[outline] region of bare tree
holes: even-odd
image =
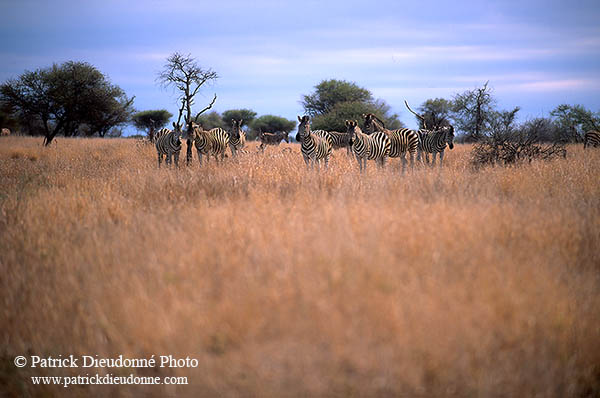
[[[163,87],[173,87],[180,92],[179,99],[185,102],[186,113],[185,122],[188,128],[191,121],[197,119],[199,115],[211,108],[217,98],[216,93],[209,105],[197,113],[196,117],[192,119],[192,107],[194,103],[194,99],[203,85],[218,78],[218,74],[210,69],[203,69],[190,54],[184,55],[176,52],[167,58],[167,62],[164,68],[159,74],[157,79]],[[187,153],[186,160],[188,164],[192,161],[192,137],[188,133],[187,138]]]
[[[495,103],[495,101],[488,86],[488,81],[482,87],[467,91],[463,93],[455,95],[453,102],[454,119],[458,129],[467,133],[467,139],[470,141],[477,141],[483,138],[485,129],[488,125]]]

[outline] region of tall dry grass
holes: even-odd
[[[0,292],[1,301],[0,384],[7,395],[46,396],[162,396],[173,393],[184,396],[592,396],[600,393],[600,152],[571,147],[568,158],[510,168],[489,168],[476,172],[469,169],[469,147],[460,145],[447,153],[443,170],[420,167],[402,176],[398,159],[381,172],[370,161],[368,173],[359,174],[356,163],[337,150],[329,171],[307,172],[297,146],[269,147],[262,156],[251,143],[248,155],[200,169],[195,158],[192,167],[157,170],[155,150],[128,140],[61,139],[51,148],[41,148],[39,139],[12,137],[0,139]],[[64,355],[72,354],[138,358],[164,354],[199,359],[198,369],[158,369],[156,374],[188,376],[190,385],[168,390],[158,386],[46,387],[32,386],[28,376],[82,374],[81,370],[16,369],[11,362],[16,355]]]

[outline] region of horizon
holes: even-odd
[[[2,33],[0,81],[18,77],[23,71],[47,67],[70,60],[91,63],[135,100],[135,110],[166,109],[176,115],[177,97],[172,91],[162,89],[155,78],[173,52],[192,55],[203,68],[214,70],[220,76],[216,83],[204,86],[196,100],[196,108],[201,109],[217,94],[217,102],[210,111],[248,108],[260,115],[272,114],[293,120],[304,111],[299,101],[323,80],[334,79],[350,81],[371,91],[374,98],[383,100],[407,127],[416,128],[417,122],[404,106],[405,98],[414,110],[428,99],[441,98],[450,99],[456,94],[479,87],[488,81],[499,110],[520,107],[519,121],[546,116],[560,104],[581,105],[595,112],[600,111],[600,27],[597,23],[600,5],[591,1],[579,2],[576,8],[557,1],[521,3],[504,1],[482,4],[470,1],[452,5],[438,0],[417,4],[386,1],[369,3],[331,1],[283,4],[269,0],[251,4],[239,1],[205,5],[181,0],[172,1],[134,2],[123,5],[117,1],[89,2],[56,1],[51,4],[37,0],[27,0],[17,3],[2,2],[0,10],[5,17],[0,29]],[[123,127],[125,135],[136,134],[136,128]]]

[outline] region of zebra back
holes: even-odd
[[[350,136],[348,133],[333,131],[328,132],[328,133],[331,138],[331,142],[334,149],[344,148],[349,146],[350,144]]]
[[[600,147],[600,132],[593,130],[589,130],[591,131],[586,132],[584,138],[584,149],[590,146],[596,147]]]
[[[372,114],[363,115],[365,122],[365,129],[371,134],[378,132],[382,132],[387,135],[390,140],[390,150],[389,157],[393,158],[403,156],[407,151],[413,155],[417,152],[419,141],[419,137],[416,131],[405,128],[394,130],[390,130],[386,129],[382,121]]]
[[[390,154],[391,142],[388,136],[382,132],[376,132],[370,135],[363,133],[358,125],[357,121],[346,121],[348,139],[352,142],[351,146],[353,151],[358,157],[373,160],[381,160]]]
[[[419,141],[419,150],[430,153],[438,153],[443,152],[447,143],[450,149],[453,149],[454,130],[452,126],[445,126],[432,131],[422,129],[418,131]]]
[[[150,137],[150,141],[155,144],[159,138],[173,131],[167,128],[162,128],[157,131],[155,131],[153,135]]]
[[[169,155],[177,153],[181,150],[182,146],[180,139],[181,133],[167,129],[160,129],[168,131],[162,133],[156,140],[155,146],[159,155]]]

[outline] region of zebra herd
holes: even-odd
[[[232,127],[230,132],[220,128],[214,128],[210,130],[204,130],[202,126],[192,121],[186,122],[186,129],[182,131],[182,125],[178,122],[173,124],[174,129],[172,130],[165,128],[161,129],[154,133],[151,141],[154,142],[157,152],[159,169],[161,165],[163,157],[166,157],[165,163],[170,166],[173,157],[177,167],[182,144],[181,139],[188,141],[188,154],[187,158],[188,164],[191,160],[191,142],[196,149],[200,165],[202,165],[203,155],[206,155],[207,163],[212,155],[218,161],[220,156],[222,162],[225,156],[225,152],[228,146],[234,157],[245,146],[246,138],[246,134],[242,129],[243,120],[231,120]]]
[[[454,130],[453,126],[444,126],[430,130],[424,129],[417,131],[405,128],[394,130],[386,129],[383,121],[372,113],[362,115],[364,119],[365,133],[358,125],[357,120],[346,120],[346,133],[319,130],[311,131],[309,116],[298,117],[299,125],[296,138],[301,144],[301,152],[308,168],[313,166],[322,160],[326,168],[333,149],[346,147],[349,153],[354,153],[361,171],[366,170],[367,160],[375,160],[379,167],[384,168],[386,158],[402,158],[402,171],[405,171],[407,162],[406,158],[407,152],[410,156],[410,166],[414,168],[415,154],[420,162],[422,153],[429,164],[429,154],[433,155],[432,165],[435,165],[436,155],[439,154],[440,166],[442,165],[446,144],[453,150]]]
[[[296,139],[301,145],[301,153],[307,167],[312,168],[323,163],[327,169],[333,149],[346,148],[349,155],[354,154],[361,172],[366,170],[367,160],[375,160],[377,165],[382,169],[385,165],[386,158],[401,158],[403,173],[407,164],[406,154],[410,155],[410,166],[414,169],[415,155],[418,162],[429,162],[429,155],[433,154],[432,165],[434,167],[438,153],[441,167],[446,146],[453,150],[454,144],[454,128],[450,125],[428,129],[423,118],[414,112],[406,103],[407,108],[424,122],[424,128],[417,131],[405,128],[394,130],[386,129],[384,122],[372,113],[362,115],[365,132],[360,128],[356,120],[346,120],[346,132],[340,132],[320,130],[311,130],[309,116],[298,116],[299,125]],[[181,139],[188,141],[187,162],[191,162],[191,144],[195,146],[200,164],[205,154],[207,161],[214,155],[216,162],[224,160],[226,148],[230,148],[233,158],[245,147],[246,136],[242,128],[243,120],[231,120],[231,130],[227,131],[221,128],[206,130],[193,121],[186,121],[184,131],[179,121],[173,123],[174,130],[163,128],[151,135],[158,154],[158,167],[165,156],[167,165],[171,165],[173,157],[177,166],[182,145]],[[283,140],[289,142],[287,133],[264,133],[260,131],[259,138],[261,142],[259,149],[262,153],[267,145],[278,145]],[[600,132],[590,131],[585,134],[584,146],[600,147]]]

